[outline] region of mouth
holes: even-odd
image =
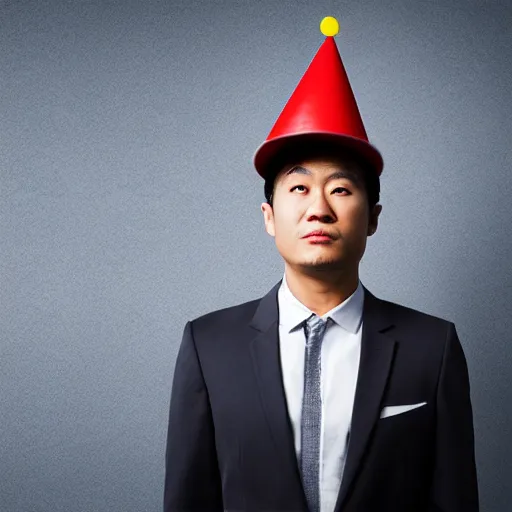
[[[314,242],[323,242],[332,241],[334,240],[334,236],[333,236],[328,232],[324,230],[317,230],[311,232],[303,237],[301,237],[307,240],[307,241]]]
[[[307,241],[311,243],[324,243],[322,244],[333,242],[333,238],[327,235],[310,235],[306,237],[303,238]]]

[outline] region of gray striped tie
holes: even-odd
[[[304,389],[302,405],[301,430],[301,442],[300,465],[303,485],[309,508],[309,512],[320,512],[320,492],[319,481],[320,459],[321,409],[321,346],[327,323],[314,313],[305,323],[306,347],[304,369]]]

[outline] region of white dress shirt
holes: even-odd
[[[325,321],[329,317],[321,349],[321,387],[322,409],[320,452],[320,512],[333,512],[342,478],[346,455],[360,356],[364,291],[360,280],[358,286],[351,296],[322,316]],[[284,275],[278,294],[280,353],[285,392],[290,419],[292,424],[297,460],[300,461],[301,417],[304,377],[305,335],[303,328],[300,324],[313,313],[294,296],[289,289]]]

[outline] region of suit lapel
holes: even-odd
[[[363,310],[363,322],[361,344],[361,354],[353,408],[349,442],[347,456],[342,480],[334,512],[340,512],[349,494],[362,461],[373,428],[380,415],[380,404],[387,382],[393,358],[396,341],[388,335],[383,332],[393,326],[390,317],[386,316],[381,302],[363,286],[365,294]]]
[[[355,395],[347,457],[342,480],[334,512],[339,512],[349,495],[375,423],[379,417],[380,405],[390,370],[396,341],[383,332],[393,325],[389,318],[385,315],[383,306],[378,299],[363,286],[365,294],[363,310],[363,321],[360,362]],[[284,462],[283,470],[290,470],[290,480],[303,501],[305,511],[307,505],[295,452],[292,426],[289,418],[282,374],[279,347],[279,330],[277,293],[282,279],[261,299],[249,325],[259,332],[251,341],[250,346],[256,379],[263,407],[279,459]]]
[[[292,426],[289,418],[283,381],[279,348],[279,329],[277,293],[282,280],[280,280],[261,300],[249,325],[259,331],[251,343],[251,352],[255,374],[264,411],[273,439],[278,460],[283,462],[283,470],[288,470],[291,486],[296,490],[296,494],[303,502],[304,510],[307,510],[307,502],[303,489],[295,451]]]

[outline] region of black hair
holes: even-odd
[[[320,140],[312,140],[310,141],[303,141],[299,144],[290,144],[281,149],[274,157],[266,169],[266,176],[264,186],[264,194],[267,202],[273,207],[273,198],[275,187],[276,178],[285,165],[292,165],[298,161],[321,156],[331,156],[345,158],[349,159],[355,162],[363,181],[367,196],[370,212],[379,201],[380,195],[380,179],[377,173],[367,159],[359,153],[352,149],[332,141]]]

